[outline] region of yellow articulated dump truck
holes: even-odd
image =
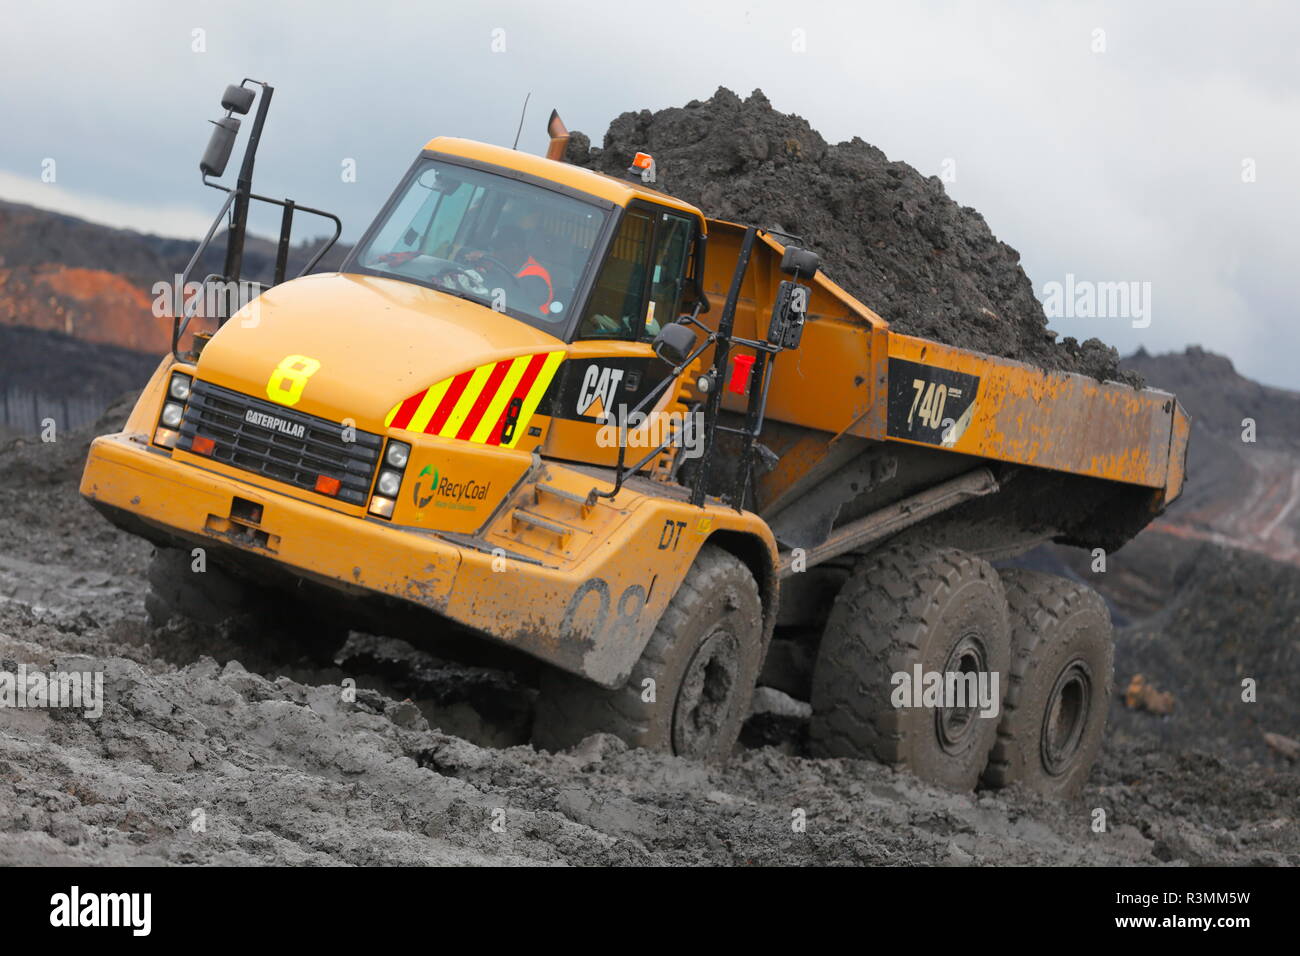
[[[1098,595],[1074,582],[991,565],[1048,540],[1113,550],[1143,527],[1180,493],[1189,422],[1172,395],[1045,370],[901,334],[828,278],[798,238],[721,221],[654,189],[654,158],[639,153],[625,180],[563,163],[567,131],[553,112],[546,158],[451,137],[431,139],[337,272],[284,278],[293,216],[312,209],[252,193],[253,160],[273,89],[248,80],[229,89],[200,170],[226,201],[175,293],[175,339],[121,432],[93,441],[80,492],[114,523],[157,544],[147,609],[159,623],[178,615],[260,641],[288,639],[330,656],[347,626],[404,634],[449,658],[509,667],[537,683],[534,742],[554,751],[599,731],[690,758],[721,760],[733,750],[758,683],[811,702],[810,748],[815,755],[879,759],[951,788],[1020,783],[1065,795],[1082,785],[1100,746],[1113,679],[1110,618]],[[185,289],[239,283],[248,206],[278,202],[284,221],[274,278],[216,317],[197,311]],[[195,280],[204,250],[228,218],[225,271]],[[241,121],[258,104],[235,185],[220,185]]]

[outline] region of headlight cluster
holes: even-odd
[[[411,446],[405,443],[390,439],[387,444],[374,490],[368,510],[370,514],[391,519],[395,505],[395,501],[402,485],[405,470],[410,458]]]
[[[172,372],[168,386],[167,395],[161,408],[153,439],[155,445],[170,449],[174,448],[179,438],[179,429],[183,420],[185,405],[190,395],[192,384],[192,376],[178,372]]]

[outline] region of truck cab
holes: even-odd
[[[531,467],[533,456],[603,466],[616,464],[619,443],[602,439],[675,370],[651,349],[662,326],[694,307],[705,232],[699,211],[653,191],[516,151],[443,137],[429,142],[337,273],[304,276],[271,288],[231,317],[197,357],[199,406],[193,403],[173,450],[245,471],[259,448],[275,460],[275,442],[294,442],[286,410],[357,430],[357,447],[279,474],[297,491],[407,526],[471,534]],[[409,473],[383,468],[377,477],[362,470],[385,435],[418,467]],[[646,411],[657,414],[678,405],[677,389],[666,387]],[[222,425],[237,410],[238,435]]]
[[[699,210],[654,191],[515,151],[452,138],[431,140],[342,268],[348,274],[407,282],[487,308],[513,321],[510,325],[490,316],[476,320],[516,328],[521,350],[536,330],[553,339],[551,361],[521,353],[425,384],[395,405],[386,425],[420,433],[534,451],[547,457],[612,466],[617,449],[599,440],[599,430],[617,419],[619,409],[633,408],[674,370],[650,348],[662,328],[696,305],[706,224]],[[670,389],[653,410],[662,411],[677,401]]]
[[[434,612],[420,627],[435,639],[452,627],[605,693],[626,687],[651,640],[669,641],[692,665],[671,678],[696,690],[657,722],[652,745],[664,746],[677,726],[679,752],[722,755],[738,731],[776,615],[776,539],[756,514],[671,480],[685,430],[662,437],[661,419],[688,416],[682,392],[713,384],[702,355],[723,340],[697,319],[709,306],[700,289],[707,224],[699,210],[646,186],[500,147],[444,136],[429,141],[337,271],[283,279],[290,221],[302,208],[251,191],[252,154],[271,91],[264,87],[240,178],[191,264],[193,270],[228,209],[235,209],[223,281],[239,279],[247,201],[272,201],[286,208],[275,280],[208,330],[189,329],[190,316],[177,309],[172,353],[161,363],[122,432],[93,441],[80,490],[113,523],[153,540],[181,574],[157,568],[150,600],[194,592],[190,605],[211,605],[210,578],[189,573],[189,555],[204,555],[225,576],[284,597],[306,592],[365,605],[385,625],[388,609]],[[719,624],[697,606],[687,614],[705,631],[684,635],[656,630],[675,600],[697,600],[704,588],[680,588],[689,575],[723,575],[730,595],[753,592],[752,605],[716,604],[710,613],[737,618],[705,654]],[[205,182],[222,175],[237,122],[227,116],[201,165]],[[682,711],[718,710],[699,733],[681,738]],[[222,105],[247,112],[253,98],[229,87]],[[706,672],[726,690],[701,694]]]

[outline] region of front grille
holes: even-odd
[[[196,379],[182,421],[177,448],[191,451],[195,435],[202,435],[216,442],[208,457],[250,472],[315,492],[320,475],[340,480],[340,489],[333,497],[357,505],[365,504],[379,459],[382,442],[380,435],[349,428],[347,441],[344,426]],[[271,416],[271,422],[249,421],[249,413]]]

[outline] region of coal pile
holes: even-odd
[[[589,137],[575,132],[568,148],[568,160],[621,178],[638,150],[655,155],[660,189],[699,206],[708,216],[797,234],[821,256],[826,274],[890,322],[894,330],[1045,367],[1140,385],[1138,374],[1120,369],[1117,350],[1094,338],[1081,343],[1069,337],[1057,342],[1015,250],[997,239],[979,212],[948,198],[938,177],[925,177],[906,163],[890,161],[881,150],[858,138],[831,145],[801,117],[776,111],[760,90],[743,99],[722,87],[710,99],[664,110],[623,113],[612,122],[600,148],[590,148]]]

